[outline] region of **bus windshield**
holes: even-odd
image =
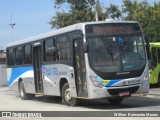
[[[107,36],[95,37],[89,38],[87,39],[89,47],[89,51],[88,51],[90,63],[91,68],[97,71],[102,72],[124,72],[141,69],[141,68],[145,66],[145,56],[144,45],[143,40],[141,35],[134,35],[130,36],[126,35],[128,36]]]

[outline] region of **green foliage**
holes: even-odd
[[[91,7],[92,5],[95,10],[95,4],[94,0],[55,0],[55,7],[59,8],[62,4],[67,3],[69,6],[70,4],[70,10],[67,12],[63,11],[63,10],[58,12],[57,10],[55,14],[53,17],[52,17],[49,23],[50,24],[52,25],[52,28],[56,28],[63,27],[73,24],[81,22],[94,21],[95,21],[95,13]],[[105,20],[107,18],[120,19],[121,15],[121,11],[119,10],[118,6],[111,4],[110,7],[109,7],[104,10],[103,9],[102,7],[98,5],[98,16],[99,20]]]
[[[150,5],[146,0],[141,1],[143,2],[138,2],[138,0],[123,0],[122,11],[119,8],[119,7],[113,4],[110,4],[110,6],[106,8],[101,8],[103,7],[99,4],[97,9],[98,11],[99,20],[104,20],[107,18],[119,19],[130,20],[138,21],[142,27],[144,31],[144,33],[148,35],[151,42],[152,41],[159,41],[160,43],[160,2],[154,2],[154,5]],[[94,21],[95,21],[95,13],[92,7],[91,7],[92,5],[95,9],[95,4],[94,0],[55,0],[55,7],[57,8],[61,7],[62,4],[66,4],[69,5],[69,11],[67,12],[63,10],[61,11],[56,11],[55,15],[52,17],[49,23],[50,25],[51,23],[52,28],[56,28],[63,27],[73,24],[81,22]]]
[[[160,2],[154,2],[154,6],[152,6],[145,0],[144,0],[141,2],[137,2],[137,0],[132,1],[130,0],[124,0],[123,11],[123,12],[128,14],[127,15],[125,18],[127,20],[133,20],[138,21],[141,25],[144,31],[144,33],[148,36],[150,41],[152,42],[159,41],[160,43],[160,28],[159,30],[160,26]]]
[[[111,4],[110,3],[110,7],[106,8],[106,12],[108,13],[108,17],[109,17],[113,19],[120,19],[120,18],[122,15],[121,11],[120,11],[118,6]]]
[[[49,23],[52,25],[52,28],[63,27],[77,23],[82,22],[91,21],[95,20],[94,14],[88,4],[85,0],[56,0],[55,3],[56,6],[54,7],[58,7],[58,5],[60,5],[64,3],[68,3],[70,5],[70,9],[68,13],[63,11],[61,12],[56,12],[55,17],[54,15]],[[93,1],[91,0],[87,0],[90,1],[90,4],[93,5]]]

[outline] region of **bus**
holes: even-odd
[[[154,43],[150,43],[150,48],[151,60],[149,66],[150,66],[149,69],[149,82],[150,84],[154,84],[158,86],[159,88],[160,86],[160,43],[158,42],[152,42]]]
[[[37,95],[44,96],[60,96],[62,99],[62,103],[69,106],[77,105],[80,99],[98,99],[103,98],[107,100],[112,104],[116,104],[121,103],[123,99],[132,95],[133,94],[146,93],[149,91],[148,74],[148,64],[145,45],[144,38],[141,28],[138,22],[130,21],[117,21],[112,20],[108,21],[90,22],[79,23],[36,36],[8,44],[6,49],[7,53],[7,68],[8,84],[11,89],[19,91],[21,99],[30,99]]]

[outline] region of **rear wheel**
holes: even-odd
[[[160,74],[158,77],[158,81],[157,86],[160,87]]]
[[[19,93],[22,100],[32,99],[34,96],[34,94],[29,94],[25,92],[23,81],[20,81],[19,86]]]
[[[112,104],[120,104],[123,100],[125,98],[107,98],[108,102]]]
[[[70,84],[66,83],[63,85],[62,92],[62,102],[67,105],[70,106],[74,106],[78,104],[78,100],[77,99],[72,97],[71,94],[70,90],[69,85]]]

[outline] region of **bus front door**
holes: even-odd
[[[42,55],[41,48],[39,45],[38,47],[34,47],[33,50],[33,63],[34,71],[34,75],[35,89],[37,94],[43,93],[43,86],[42,73],[41,69],[42,63]]]
[[[84,55],[84,51],[82,45],[83,47],[83,43],[82,39],[77,39],[79,40],[75,40],[74,43],[74,61],[75,75],[76,83],[77,91],[77,95],[80,97],[87,97],[88,93],[87,90],[86,75],[85,59]]]

